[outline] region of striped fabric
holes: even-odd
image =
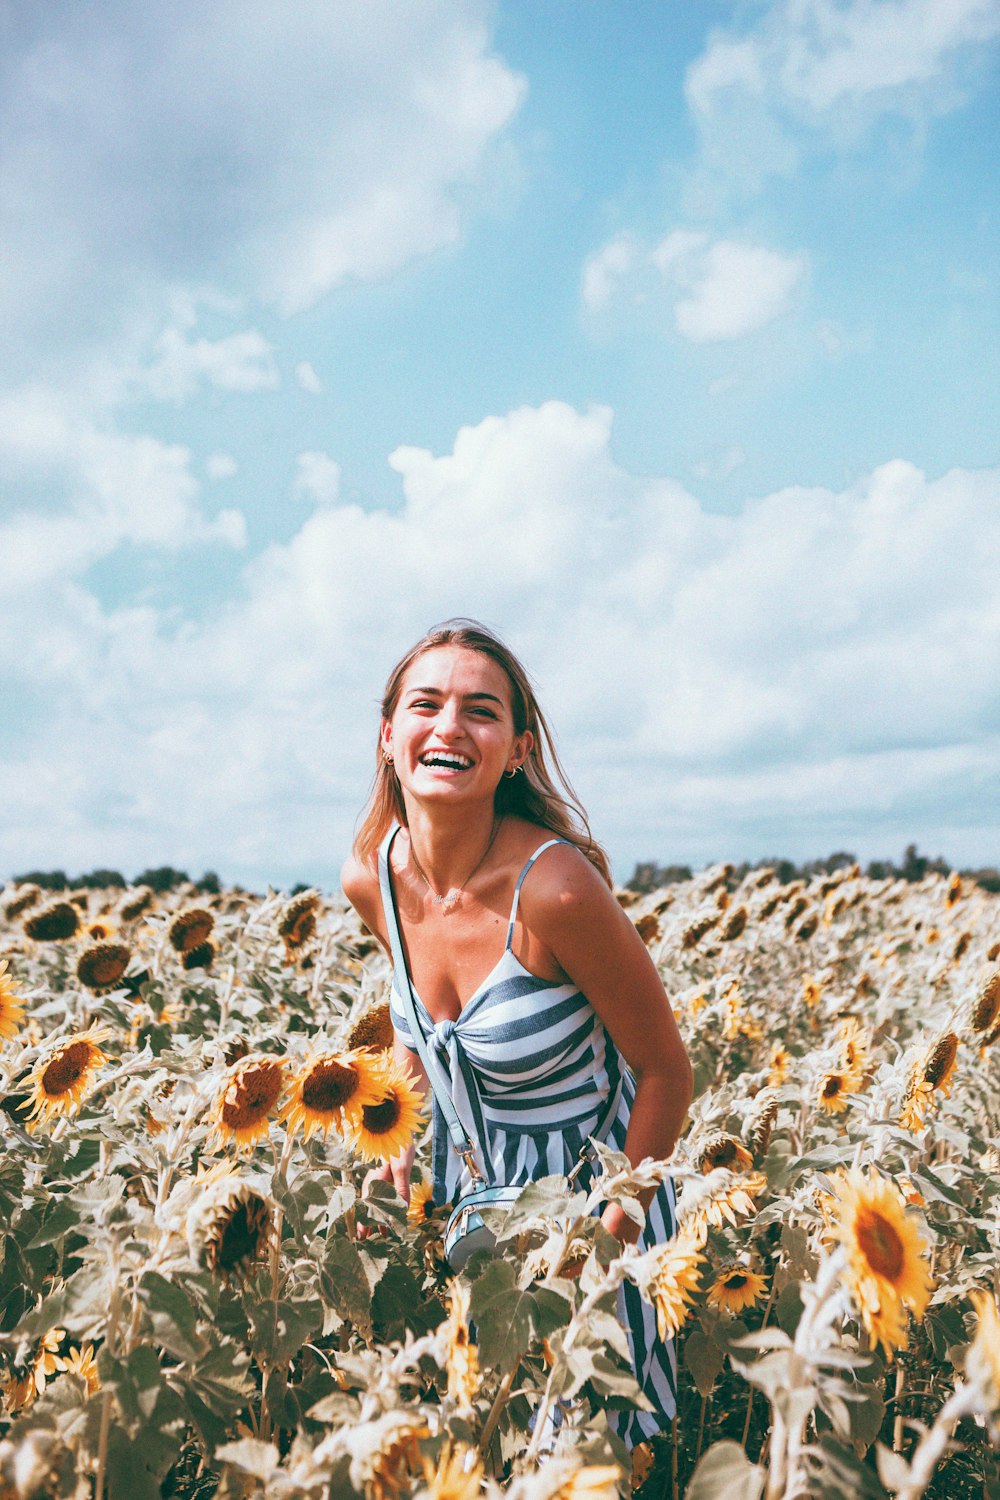
[[[488,1180],[514,1186],[551,1173],[567,1173],[577,1162],[582,1145],[596,1126],[624,1068],[621,1106],[605,1138],[611,1147],[622,1152],[634,1096],[634,1081],[604,1025],[584,995],[571,983],[557,984],[530,974],[513,955],[512,943],[521,885],[543,851],[566,840],[550,839],[533,852],[516,884],[504,951],[494,967],[461,1010],[458,1020],[434,1023],[414,988],[414,1001],[424,1036],[450,1080],[454,1105],[467,1130],[480,1147],[476,1157]],[[669,1425],[675,1411],[676,1371],[673,1343],[659,1340],[653,1310],[628,1283],[618,1293],[618,1315],[626,1329],[637,1379],[655,1410],[612,1414],[612,1423],[629,1447]],[[455,1201],[472,1186],[468,1168],[452,1148],[440,1109],[433,1103],[433,1202],[438,1205]],[[674,1233],[673,1191],[670,1182],[663,1184],[650,1206],[640,1248],[664,1241]],[[393,1024],[404,1043],[414,1049],[395,975],[390,1000]],[[394,899],[385,919],[399,929]],[[383,846],[381,857],[386,860],[395,830]]]

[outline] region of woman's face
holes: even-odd
[[[392,720],[382,720],[382,749],[392,756],[403,791],[423,801],[443,803],[491,798],[504,772],[521,763],[530,751],[533,738],[529,731],[517,736],[513,724],[510,683],[503,669],[489,657],[464,647],[445,645],[428,650],[411,663],[405,674]]]

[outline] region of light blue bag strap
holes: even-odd
[[[422,1063],[456,1151],[468,1161],[475,1147],[454,1106],[447,1077],[427,1044],[417,1013],[400,933],[391,881],[389,851],[400,826],[394,823],[379,849],[378,862],[381,894],[395,972],[399,981],[399,989],[408,1026],[412,1035],[414,1047]]]

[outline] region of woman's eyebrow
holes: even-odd
[[[489,700],[503,707],[503,701],[498,696],[485,692],[463,694],[463,701],[468,702],[476,700]],[[435,687],[413,687],[408,691],[416,693],[442,696],[442,689]]]

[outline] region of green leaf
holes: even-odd
[[[197,1358],[205,1351],[205,1339],[197,1330],[198,1316],[197,1309],[183,1290],[175,1283],[168,1280],[155,1271],[147,1271],[141,1280],[138,1289],[140,1298],[148,1308],[157,1338],[163,1347],[180,1359]]]
[[[528,1183],[496,1227],[497,1236],[501,1239],[509,1238],[522,1227],[538,1217],[557,1218],[576,1218],[584,1212],[586,1203],[586,1194],[572,1192],[562,1175],[549,1175]]]
[[[724,1364],[724,1354],[716,1340],[697,1329],[692,1329],[683,1340],[683,1350],[684,1362],[694,1378],[699,1394],[706,1398],[711,1392]]]
[[[517,1288],[515,1267],[503,1260],[492,1260],[473,1286],[470,1301],[470,1313],[476,1324],[481,1366],[499,1370],[503,1375],[513,1371],[532,1343],[536,1327],[534,1294]]]
[[[752,1464],[741,1445],[731,1440],[724,1440],[712,1445],[704,1454],[698,1464],[685,1492],[685,1500],[718,1500],[721,1495],[728,1500],[758,1500],[763,1488],[765,1473],[760,1466]]]
[[[371,1302],[371,1314],[373,1325],[380,1339],[384,1341],[403,1337],[408,1326],[418,1333],[426,1332],[437,1320],[437,1316],[426,1304],[415,1276],[405,1262],[397,1261],[389,1265],[379,1282]]]
[[[215,1457],[218,1462],[236,1467],[266,1483],[280,1462],[280,1456],[277,1447],[272,1443],[250,1438],[244,1438],[223,1445],[216,1449]]]
[[[372,1334],[372,1291],[362,1260],[355,1245],[343,1236],[335,1235],[327,1240],[324,1257],[322,1283],[324,1294],[342,1317],[351,1321],[367,1340]]]
[[[60,1241],[70,1232],[80,1233],[80,1209],[65,1196],[54,1201],[50,1211],[45,1217],[40,1228],[28,1242],[25,1248],[29,1250]]]

